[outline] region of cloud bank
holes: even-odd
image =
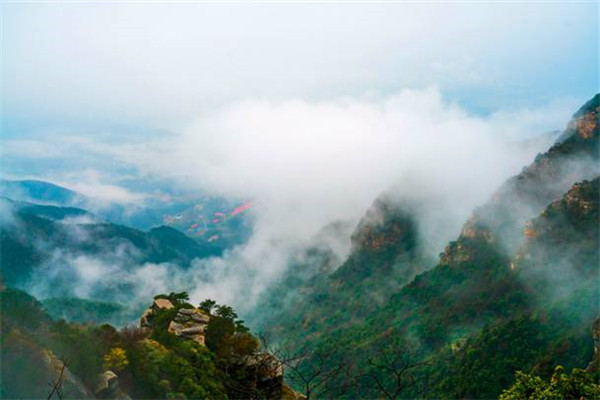
[[[250,307],[256,296],[284,271],[297,250],[311,243],[312,238],[326,225],[337,220],[357,222],[377,197],[387,190],[399,198],[423,203],[417,216],[431,255],[440,252],[446,242],[456,237],[462,225],[475,206],[482,204],[501,183],[531,161],[536,153],[546,149],[549,141],[543,140],[522,145],[513,138],[534,138],[530,124],[519,127],[520,118],[515,114],[493,114],[488,117],[476,116],[445,100],[437,89],[405,90],[384,98],[345,98],[316,102],[295,99],[281,102],[251,100],[234,103],[198,117],[197,121],[181,131],[137,142],[113,143],[98,142],[90,138],[69,143],[78,154],[93,154],[133,168],[138,175],[179,182],[191,190],[206,191],[232,197],[253,199],[254,234],[247,244],[229,251],[221,258],[198,260],[183,274],[168,265],[148,265],[131,270],[132,277],[124,271],[109,273],[122,281],[152,281],[150,287],[164,291],[189,290],[195,301],[211,297],[244,310]],[[342,260],[348,250],[350,231],[330,240],[336,254]],[[81,284],[87,288],[97,275],[86,273],[98,269],[96,264],[82,272]],[[535,111],[538,121],[556,119],[556,115]],[[78,259],[76,264],[88,265],[87,260]]]

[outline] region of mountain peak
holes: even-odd
[[[597,141],[600,134],[598,123],[598,114],[600,111],[600,94],[597,94],[587,102],[574,114],[565,131],[557,140],[557,144],[559,144],[569,140],[576,139],[588,141],[594,139]]]

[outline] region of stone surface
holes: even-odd
[[[131,398],[121,390],[119,386],[119,382],[117,374],[110,370],[108,370],[98,376],[98,383],[97,387],[95,391],[95,395],[99,398],[114,399],[122,399],[126,400]]]
[[[167,331],[180,338],[194,341],[205,346],[205,334],[206,328],[210,320],[210,316],[202,310],[197,308],[179,308],[173,320],[169,324]],[[151,307],[145,310],[140,320],[140,327],[150,332],[153,328],[153,320],[157,312],[161,310],[169,310],[175,307],[169,300],[163,299],[155,299]]]
[[[209,315],[199,309],[185,309],[181,308],[178,312],[174,319],[169,323],[168,331],[173,334],[184,339],[192,340],[202,345],[205,345],[205,334],[206,328],[210,319]]]
[[[160,298],[159,299],[155,299],[153,303],[153,308],[160,309],[170,309],[174,308],[173,304],[168,299],[164,299]]]

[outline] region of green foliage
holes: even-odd
[[[50,318],[45,312],[40,302],[33,297],[22,291],[15,289],[8,288],[0,292],[0,301],[2,317],[4,319],[8,318],[17,326],[32,330],[39,328],[41,324],[50,322]]]
[[[154,299],[166,299],[170,301],[174,306],[182,306],[186,305],[189,300],[189,295],[187,292],[183,292],[175,293],[177,292],[172,292],[167,295],[165,294],[160,294],[154,297]]]
[[[600,385],[585,370],[579,369],[573,369],[570,375],[565,373],[563,367],[557,366],[553,375],[548,381],[544,380],[538,376],[535,376],[521,372],[516,372],[515,382],[511,387],[503,392],[498,399],[503,400],[536,400],[540,399],[549,400],[576,399],[596,399],[600,398]]]
[[[241,362],[245,357],[254,355],[258,349],[258,341],[241,322],[231,306],[219,305],[209,300],[202,303],[207,309],[216,310],[215,315],[211,315],[205,337],[206,347],[185,339],[179,338],[168,332],[168,326],[177,314],[179,308],[189,307],[187,293],[172,293],[168,295],[160,295],[155,298],[166,298],[175,304],[175,308],[156,310],[152,322],[152,331],[149,339],[130,342],[126,350],[130,362],[126,371],[129,375],[132,383],[132,393],[138,397],[165,398],[217,398],[236,397],[235,393],[247,389],[254,393],[257,378]]]
[[[125,350],[119,347],[113,347],[103,358],[104,363],[103,365],[104,369],[111,370],[117,372],[121,371],[127,367],[129,363]]]
[[[206,299],[199,304],[199,308],[205,311],[206,313],[211,314],[213,310],[216,306],[217,305],[216,301],[215,301],[211,299]]]
[[[68,364],[71,371],[85,382],[91,385],[95,383],[97,375],[103,371],[104,356],[109,348],[114,346],[118,339],[118,333],[114,328],[108,325],[96,326],[86,326],[66,323],[64,320],[60,320],[50,326],[47,343],[57,356]]]
[[[441,397],[458,398],[496,398],[501,391],[512,383],[514,371],[519,370],[529,370],[538,358],[548,350],[550,332],[546,326],[533,316],[523,316],[507,321],[485,326],[481,332],[462,343],[451,345],[445,348],[434,358],[434,362],[429,369],[431,382],[435,384],[433,391]]]
[[[136,397],[167,398],[226,398],[225,390],[215,363],[214,356],[205,348],[193,342],[180,340],[167,347],[154,340],[144,340],[128,351],[130,355],[130,363],[129,370],[135,383],[132,394]]]

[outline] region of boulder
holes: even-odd
[[[110,370],[108,370],[98,376],[98,384],[94,394],[99,398],[131,400],[130,397],[121,390],[119,386],[119,382],[117,374]]]
[[[187,328],[185,328],[181,330],[181,334],[186,335],[192,335],[202,333],[202,335],[205,331],[205,326],[203,325],[197,325]]]
[[[210,319],[209,315],[199,309],[185,309],[183,308],[178,310],[177,314],[169,324],[168,331],[173,334],[184,339],[192,340],[202,345],[205,345],[205,333],[207,325]]]
[[[153,305],[152,307],[156,309],[170,309],[174,308],[174,305],[168,299],[164,299],[160,298],[158,299],[154,299]]]

